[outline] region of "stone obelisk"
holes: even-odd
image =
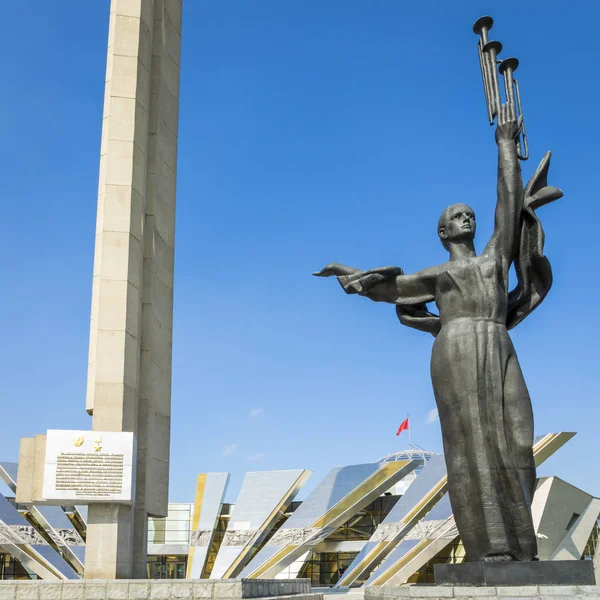
[[[168,499],[175,212],[182,0],[111,0],[98,197],[86,410],[93,416],[93,430],[133,432],[137,440],[135,505],[98,504],[89,506],[85,575],[86,579],[146,578],[147,524],[149,516],[166,516]]]

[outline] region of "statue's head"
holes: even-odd
[[[462,242],[474,240],[476,227],[474,211],[468,206],[460,203],[452,205],[444,210],[438,222],[438,234],[445,248],[449,251],[452,244]]]

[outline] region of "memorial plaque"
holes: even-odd
[[[136,447],[135,438],[131,432],[104,432],[90,431],[48,430],[47,435],[44,469],[43,498],[49,503],[64,504],[72,503],[85,504],[97,502],[113,502],[129,504],[133,501],[133,482]]]

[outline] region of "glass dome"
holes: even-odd
[[[437,453],[428,451],[418,446],[411,444],[409,449],[389,454],[377,460],[378,463],[383,463],[406,460],[416,460],[420,464],[415,469],[395,485],[390,491],[393,495],[403,495],[417,477],[427,462],[434,456],[440,455]]]
[[[378,463],[382,463],[405,460],[417,460],[421,461],[423,466],[429,461],[432,456],[438,455],[438,453],[428,451],[413,444],[410,449],[392,453],[385,456],[377,460]]]

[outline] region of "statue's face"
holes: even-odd
[[[454,242],[472,241],[475,236],[476,227],[474,211],[468,206],[464,204],[455,204],[448,208],[444,213],[444,219],[439,228],[439,235],[445,246]]]

